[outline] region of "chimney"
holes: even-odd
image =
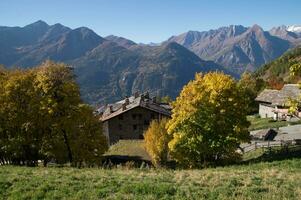
[[[139,92],[137,90],[134,94],[134,98],[138,98],[139,96]]]
[[[146,92],[145,94],[145,98],[148,99],[149,99],[149,92]]]
[[[123,103],[122,106],[122,111],[125,111],[126,109],[126,103]]]
[[[141,101],[144,101],[145,97],[142,93],[141,96]]]
[[[125,100],[125,105],[129,105],[130,104],[129,99],[127,96]]]
[[[110,112],[111,113],[115,112],[113,110],[113,106],[111,105],[109,106]]]
[[[154,103],[157,103],[157,99],[155,95],[152,99],[153,104]]]

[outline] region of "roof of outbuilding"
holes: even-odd
[[[278,90],[264,89],[257,97],[255,100],[258,101],[270,103],[272,103],[272,102],[276,97],[277,99],[277,95],[279,91]]]
[[[276,90],[266,89],[261,92],[257,97],[255,100],[260,102],[264,102],[269,103],[273,105],[281,106],[285,106],[288,100],[291,99],[296,99],[300,97],[301,91],[298,84],[285,84],[281,90]]]
[[[108,120],[132,109],[138,107],[142,107],[149,110],[162,114],[166,116],[171,116],[171,107],[165,104],[161,104],[156,102],[151,99],[146,95],[141,95],[137,97],[133,96],[127,98],[112,104],[109,104],[101,108],[102,114],[101,120],[104,121]]]

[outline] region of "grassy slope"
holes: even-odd
[[[137,169],[133,170],[119,169],[108,170],[92,168],[88,169],[60,168],[33,168],[4,166],[0,167],[0,196],[9,199],[146,199],[157,199],[161,198],[166,199],[301,199],[301,159],[291,159],[293,160],[278,161],[267,163],[262,163],[201,170],[143,170]]]

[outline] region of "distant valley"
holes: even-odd
[[[0,27],[0,63],[9,68],[16,67],[26,68],[35,66],[48,59],[60,62],[64,62],[73,67],[80,85],[83,99],[92,104],[102,104],[117,100],[125,96],[130,95],[136,91],[148,91],[155,95],[176,97],[183,86],[195,76],[195,72],[222,71],[236,77],[247,69],[253,71],[263,65],[279,57],[285,52],[301,43],[301,35],[299,27],[289,27],[283,26],[274,28],[269,31],[265,31],[257,25],[248,28],[241,26],[231,26],[203,32],[191,31],[170,38],[160,44],[151,45],[138,44],[125,38],[114,36],[101,37],[90,29],[84,27],[72,29],[60,24],[49,25],[41,20],[24,27]]]

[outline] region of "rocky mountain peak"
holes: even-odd
[[[261,27],[257,24],[255,24],[251,27],[250,28],[250,29],[248,30],[253,31],[258,33],[263,32],[265,31],[261,28],[263,27]]]
[[[176,42],[184,46],[193,52],[201,58],[205,60],[211,60],[223,66],[228,66],[235,71],[244,72],[246,69],[253,70],[277,57],[286,51],[290,46],[290,42],[279,37],[272,36],[269,32],[264,31],[259,25],[255,24],[253,26],[248,28],[240,25],[232,25],[212,30],[200,32],[192,32],[192,31],[171,37],[168,41]]]
[[[243,33],[247,30],[247,28],[241,25],[230,25],[229,28],[229,35],[234,36],[234,37],[239,35]]]
[[[301,25],[290,25],[292,26],[287,26],[287,30],[291,32],[300,33],[301,33]]]
[[[280,38],[291,42],[293,46],[295,46],[301,44],[301,31],[300,33],[292,31],[294,29],[292,28],[288,28],[291,26],[282,25],[281,26],[275,27],[274,27],[268,32],[272,35]]]
[[[121,37],[120,37],[113,35],[108,35],[110,36],[106,36],[105,39],[109,40],[118,44],[121,46],[122,46],[126,48],[130,48],[132,46],[137,45],[136,43],[128,39]]]
[[[49,26],[47,23],[41,20],[39,20],[35,22],[25,26],[24,28],[41,28],[39,29],[44,28],[48,28]]]

